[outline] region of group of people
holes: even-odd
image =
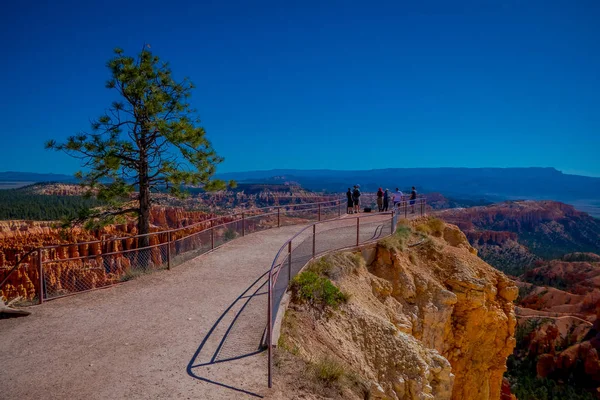
[[[385,189],[385,191],[380,187],[377,192],[377,201],[378,211],[381,212],[388,211],[390,199],[393,205],[393,209],[397,208],[400,203],[405,200],[404,193],[397,187],[394,193],[390,194],[389,189]],[[360,185],[356,184],[352,189],[348,187],[347,196],[347,214],[360,213],[360,198],[361,194],[360,189]],[[415,213],[415,207],[414,207],[417,197],[416,187],[412,186],[411,193],[408,199],[411,209],[411,213]]]

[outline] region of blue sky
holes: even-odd
[[[175,77],[189,76],[197,87],[192,98],[216,151],[226,159],[219,172],[279,168],[367,169],[391,167],[496,167],[551,166],[569,173],[600,176],[600,23],[600,1],[511,0],[354,2],[350,1],[132,1],[12,2],[4,4],[0,18],[0,43],[2,47],[0,113],[0,170],[71,173],[79,168],[79,161],[42,149],[47,138],[60,140],[89,127],[89,121],[103,113],[115,96],[103,86],[109,75],[105,65],[116,46],[133,55],[147,42],[158,56],[170,62]]]

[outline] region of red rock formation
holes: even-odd
[[[504,378],[502,382],[500,398],[500,400],[517,400],[516,396],[515,395],[511,393],[511,389],[509,381],[505,378]]]

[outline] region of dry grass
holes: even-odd
[[[314,379],[327,385],[331,385],[338,382],[346,375],[346,371],[343,365],[333,358],[328,356],[326,356],[309,365],[310,372]]]
[[[380,245],[389,250],[403,251],[406,247],[409,239],[412,233],[412,230],[409,225],[399,224],[394,235],[386,237],[379,242]]]
[[[445,225],[444,221],[434,217],[429,217],[426,222],[418,224],[415,228],[416,231],[427,235],[432,235],[437,237],[441,237],[444,231]]]

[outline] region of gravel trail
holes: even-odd
[[[266,274],[276,253],[285,241],[304,226],[288,226],[248,235],[230,242],[212,252],[189,261],[169,271],[160,271],[117,286],[55,300],[29,308],[32,314],[23,318],[0,320],[0,396],[2,400],[25,399],[254,399],[266,393],[266,354],[258,348],[266,323]],[[318,252],[330,246],[351,245],[357,238],[351,222],[344,218],[327,226],[345,229],[318,232]],[[376,222],[390,217],[381,215],[367,219],[360,232],[360,240],[368,240],[388,231],[388,225]]]

